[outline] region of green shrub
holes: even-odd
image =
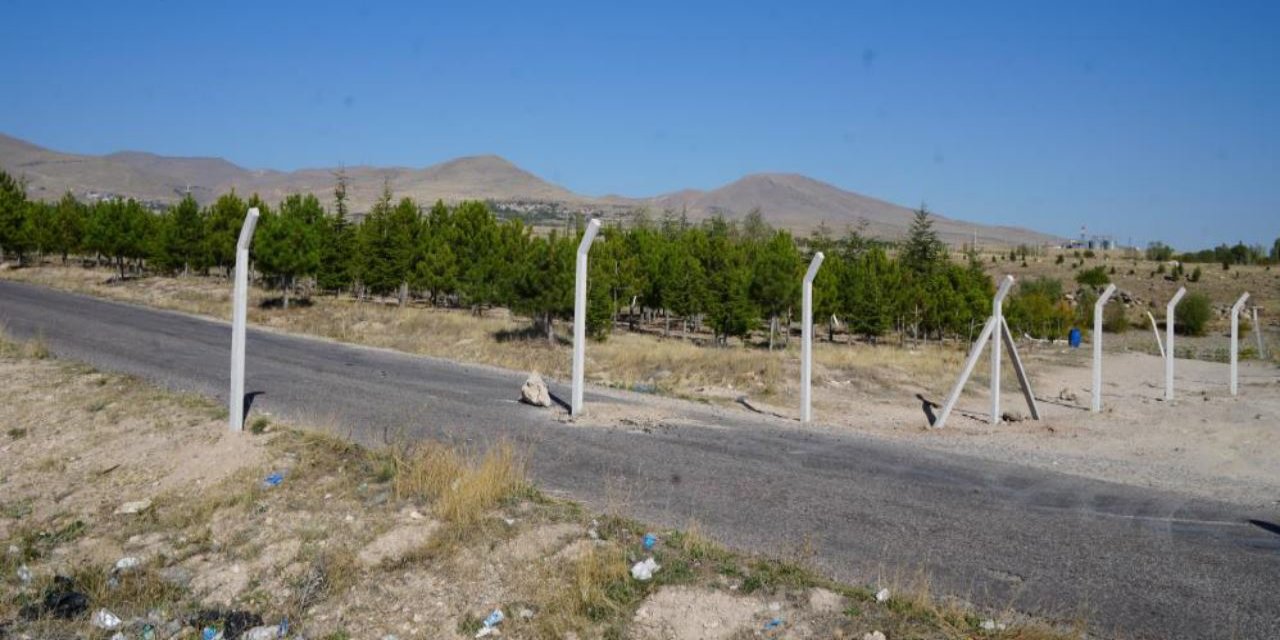
[[[1078,284],[1095,287],[1101,287],[1111,282],[1104,266],[1099,266],[1086,270],[1082,271],[1076,275],[1076,280]]]
[[[1213,313],[1212,306],[1208,296],[1201,293],[1191,293],[1182,300],[1175,310],[1175,330],[1180,334],[1196,336],[1204,335]]]
[[[1113,333],[1125,333],[1131,326],[1128,320],[1125,307],[1119,303],[1111,303],[1105,309],[1103,315],[1103,328],[1104,332]]]
[[[1065,262],[1065,258],[1064,254],[1058,254],[1055,261],[1055,264],[1061,265]]]
[[[1188,282],[1199,282],[1202,276],[1202,270],[1200,266],[1196,266],[1188,278]]]

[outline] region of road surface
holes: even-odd
[[[601,508],[618,504],[634,517],[672,527],[696,520],[715,537],[737,548],[769,553],[810,545],[822,569],[843,580],[866,584],[879,576],[908,578],[926,571],[934,593],[950,593],[996,610],[1013,609],[1069,621],[1086,618],[1097,633],[1133,638],[1280,638],[1280,507],[1254,512],[1243,507],[1002,463],[918,450],[906,444],[800,428],[780,420],[668,400],[682,417],[648,430],[565,424],[549,412],[514,403],[525,374],[251,329],[247,341],[247,389],[254,394],[252,408],[304,421],[345,425],[356,438],[376,445],[388,432],[485,442],[504,437],[531,448],[533,476],[543,489]],[[173,389],[200,392],[224,401],[228,385],[230,330],[227,324],[0,280],[0,323],[19,338],[41,335],[56,355],[151,379]],[[589,388],[585,404],[655,402],[652,397]],[[567,389],[553,383],[552,392],[567,399]]]

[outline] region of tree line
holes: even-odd
[[[423,205],[409,198],[396,198],[388,187],[359,222],[349,212],[345,179],[339,176],[329,208],[313,195],[290,195],[275,206],[231,191],[203,208],[190,196],[157,214],[132,199],[82,203],[70,194],[53,203],[28,200],[19,182],[0,171],[0,250],[17,259],[80,256],[115,266],[120,277],[146,272],[231,274],[239,229],[250,206],[262,213],[251,249],[254,270],[262,283],[280,290],[284,307],[300,293],[346,293],[362,299],[420,300],[435,306],[483,309],[500,305],[530,318],[547,339],[554,339],[554,323],[572,316],[575,253],[583,221],[540,234],[517,218],[499,219],[484,202]],[[791,321],[798,316],[802,274],[815,251],[827,256],[815,280],[815,323],[825,326],[829,340],[839,333],[872,341],[891,334],[910,339],[972,338],[988,316],[994,285],[976,254],[952,257],[933,229],[930,214],[922,206],[902,242],[888,243],[868,238],[856,227],[838,238],[824,227],[802,239],[768,225],[757,211],[736,222],[718,216],[696,223],[669,211],[654,219],[642,211],[627,223],[607,224],[590,252],[588,331],[601,338],[617,324],[660,323],[664,332],[709,330],[717,344],[767,330],[769,347],[790,336]],[[1059,283],[1044,282],[1021,285],[1007,306],[1011,324],[1034,335],[1061,336],[1070,317]]]

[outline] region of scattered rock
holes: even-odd
[[[427,543],[438,527],[438,523],[432,519],[398,526],[383,534],[358,552],[358,562],[367,567],[377,566],[386,560],[395,561]]]
[[[273,640],[280,636],[280,628],[276,625],[262,625],[247,630],[240,636],[241,640]]]
[[[147,511],[152,505],[152,500],[148,498],[143,500],[125,502],[113,512],[117,515],[135,515]]]
[[[882,632],[877,630],[864,634],[862,640],[887,640],[885,634]]]
[[[1062,388],[1058,395],[1058,399],[1065,402],[1076,403],[1078,402],[1078,395],[1070,390],[1069,388]]]
[[[1025,415],[1019,412],[1004,412],[1002,415],[1002,421],[1010,423],[1015,423],[1020,422],[1026,419]]]
[[[141,562],[139,558],[130,556],[120,558],[115,564],[114,568],[116,572],[128,572],[133,570],[140,566]]]
[[[521,401],[527,404],[540,407],[551,407],[551,402],[548,388],[542,378],[537,372],[532,372],[521,388]]]

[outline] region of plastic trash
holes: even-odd
[[[266,477],[263,482],[263,486],[268,488],[280,485],[283,481],[284,477],[281,472],[274,472]]]
[[[641,581],[646,581],[651,579],[654,573],[661,568],[652,557],[637,563],[631,569],[631,574],[634,579]]]
[[[249,629],[240,635],[241,640],[272,640],[279,637],[279,627],[275,625],[264,625]]]
[[[289,629],[289,622],[288,618],[282,618],[282,619],[278,626],[278,638],[284,638],[287,636]]]
[[[779,627],[783,625],[783,619],[776,617],[771,620],[765,624],[764,629],[767,630],[771,630]]]
[[[890,598],[891,594],[889,588],[883,588],[875,594],[875,598],[877,603],[881,603],[885,602]]]
[[[24,564],[17,569],[17,576],[23,584],[27,584],[31,582],[33,578],[33,575],[30,569]]]
[[[141,565],[140,558],[130,556],[121,558],[115,563],[114,567],[117,572],[126,572],[135,569]]]
[[[106,609],[99,609],[93,616],[90,623],[95,627],[106,630],[112,630],[117,628],[122,624],[122,620]]]
[[[154,626],[150,624],[146,624],[143,628],[141,635],[142,640],[155,640],[156,636],[156,631]]]
[[[223,636],[221,632],[211,627],[205,627],[202,632],[202,640],[222,640]]]
[[[643,548],[646,550],[652,550],[655,545],[656,545],[657,539],[655,535],[651,533],[646,533],[643,539]]]
[[[493,612],[488,615],[483,622],[483,626],[477,633],[475,637],[484,637],[495,633],[498,625],[506,618],[500,608],[496,608]]]

